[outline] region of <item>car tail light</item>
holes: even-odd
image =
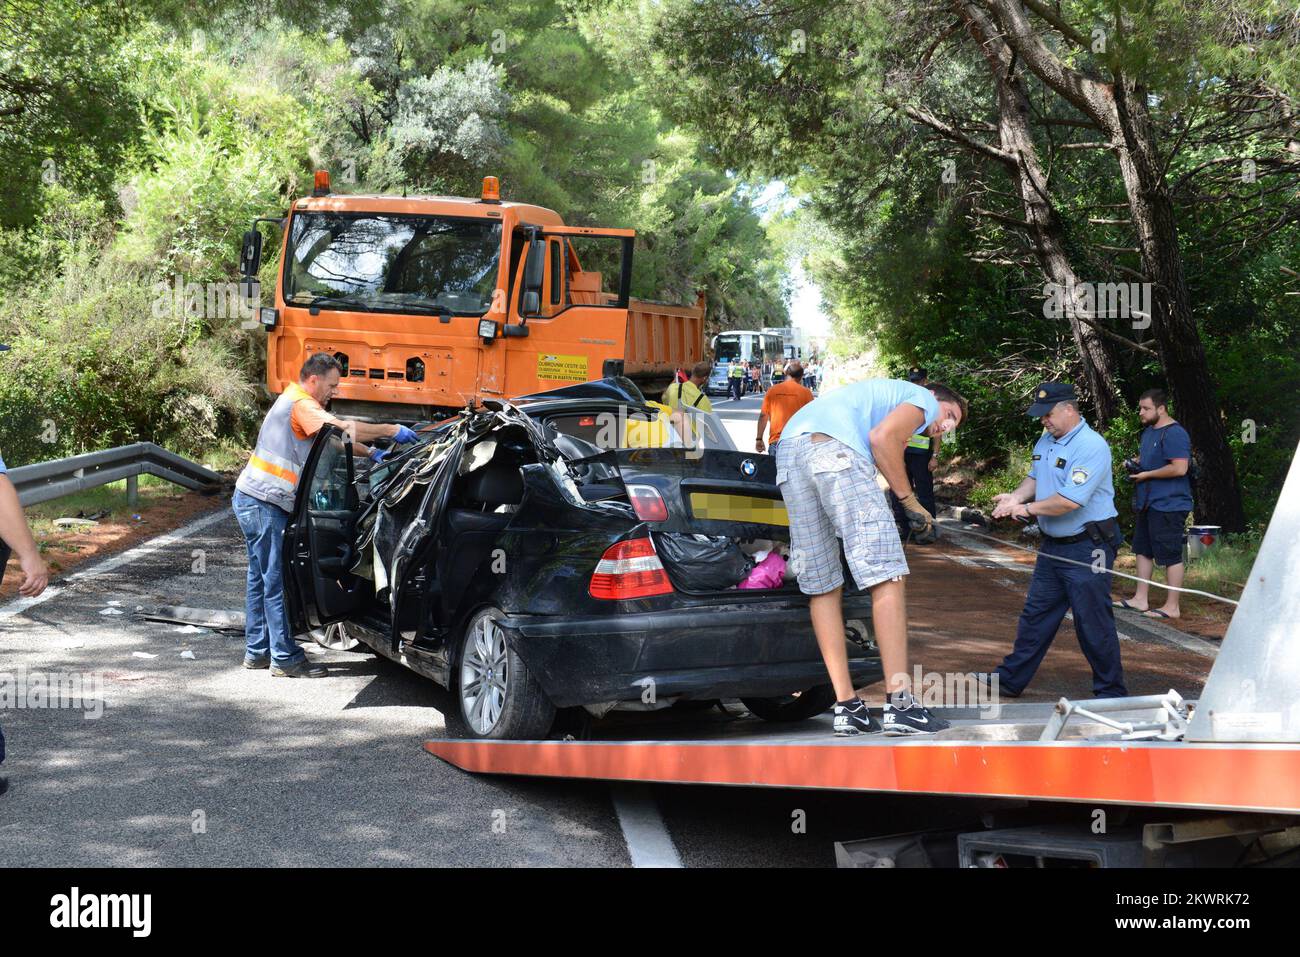
[[[673,589],[662,563],[658,557],[649,537],[616,543],[605,551],[592,577],[589,591],[593,598],[612,600],[639,598],[672,593]]]
[[[638,518],[643,521],[658,522],[668,521],[668,513],[666,505],[657,489],[651,486],[643,485],[628,485],[627,489],[630,501]]]

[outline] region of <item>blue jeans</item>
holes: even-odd
[[[263,502],[236,490],[231,503],[247,545],[248,565],[246,596],[246,658],[255,659],[271,657],[277,666],[293,665],[305,659],[305,655],[293,639],[285,607],[282,561],[284,534],[290,515],[277,506]]]

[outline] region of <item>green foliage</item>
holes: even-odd
[[[994,496],[1015,490],[1028,474],[1031,457],[1032,443],[1007,447],[1003,452],[1005,464],[992,470],[986,470],[981,473],[973,484],[968,495],[970,505],[991,514]]]
[[[10,297],[3,315],[3,333],[13,350],[4,355],[4,375],[0,379],[0,433],[5,436],[7,464],[17,465],[143,440],[155,441],[181,453],[198,454],[224,432],[246,430],[254,396],[246,381],[230,373],[235,364],[230,345],[215,337],[200,337],[194,327],[169,312],[155,318],[156,289],[152,276],[108,252],[83,244],[63,259],[61,273],[44,287]]]
[[[176,285],[234,280],[241,234],[256,216],[275,216],[310,188],[312,169],[330,168],[337,191],[476,193],[483,174],[499,175],[506,198],[550,206],[571,223],[637,228],[635,295],[691,303],[702,289],[717,321],[785,325],[786,310],[779,258],[741,182],[717,170],[696,139],[665,119],[598,27],[597,12],[566,0],[509,0],[489,6],[442,0],[387,0],[383,3],[220,0],[200,10],[167,0],[130,5],[0,0],[2,20],[29,28],[0,40],[0,158],[8,172],[0,187],[0,339],[14,347],[0,358],[0,433],[11,465],[145,438],[193,454],[247,440],[259,417],[265,338],[232,315],[191,315],[168,299]],[[262,283],[274,281],[279,237],[267,228]],[[54,156],[59,175],[43,183],[41,161]]]

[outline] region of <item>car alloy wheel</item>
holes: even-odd
[[[338,651],[354,651],[361,645],[360,641],[349,633],[343,623],[339,622],[320,628],[311,629],[310,636],[318,645],[329,650]]]
[[[488,735],[500,719],[505,706],[509,677],[509,658],[504,634],[491,617],[481,617],[474,623],[462,657],[460,687],[462,711],[477,734]]]

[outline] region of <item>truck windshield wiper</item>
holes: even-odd
[[[357,307],[361,311],[373,311],[371,306],[363,301],[346,296],[335,296],[319,295],[312,297],[308,302],[302,302],[295,299],[288,300],[291,304],[299,306],[316,307],[326,304],[340,304]]]
[[[391,304],[394,308],[411,311],[415,311],[428,314],[452,316],[455,312],[445,305],[419,303],[399,301]]]

